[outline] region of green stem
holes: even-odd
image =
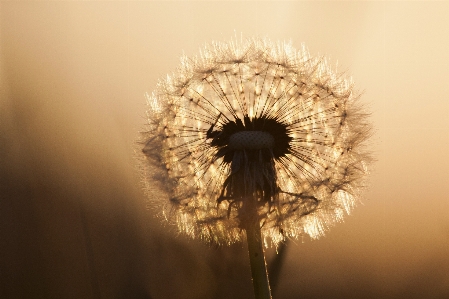
[[[247,224],[246,230],[248,247],[250,263],[251,268],[254,291],[256,299],[271,299],[271,292],[268,279],[267,270],[263,246],[262,241],[260,225],[258,221]]]

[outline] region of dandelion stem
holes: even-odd
[[[279,284],[279,279],[282,267],[283,267],[285,260],[286,256],[286,252],[288,239],[287,240],[279,244],[278,248],[276,249],[277,253],[272,261],[269,266],[269,279],[271,287],[271,291],[274,295],[276,292],[277,288]]]
[[[259,222],[252,223],[248,224],[246,230],[250,264],[252,274],[252,278],[255,296],[256,299],[271,299],[271,292],[268,279],[266,263],[263,246],[262,244],[261,231]]]

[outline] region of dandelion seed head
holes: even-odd
[[[165,217],[178,225],[178,229],[191,237],[219,244],[229,244],[243,240],[245,222],[252,220],[244,206],[247,201],[255,202],[257,209],[256,221],[260,223],[265,244],[277,244],[288,238],[297,238],[306,234],[315,239],[322,236],[327,229],[351,212],[360,197],[371,158],[365,146],[371,128],[353,90],[353,82],[332,70],[326,58],[313,58],[304,46],[298,51],[289,43],[256,38],[242,41],[215,42],[205,46],[197,56],[188,58],[183,56],[179,67],[174,73],[158,83],[156,90],[152,95],[147,95],[148,109],[148,130],[144,133],[145,177],[148,185],[158,184],[164,193],[157,196],[152,193],[149,200],[160,201]]]

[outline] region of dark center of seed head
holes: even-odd
[[[228,146],[232,149],[238,150],[245,149],[249,149],[253,150],[269,148],[270,149],[274,147],[274,137],[269,133],[262,131],[241,131],[231,135],[229,138],[229,142]]]

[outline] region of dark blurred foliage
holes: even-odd
[[[55,136],[53,152],[49,152],[47,145],[39,143],[39,136],[35,136],[35,132],[42,132],[42,124],[35,122],[29,116],[34,113],[36,103],[30,100],[23,107],[19,105],[23,99],[16,98],[13,92],[8,111],[3,110],[2,117],[0,152],[1,158],[0,245],[0,298],[249,298],[252,292],[245,252],[242,245],[218,248],[212,248],[176,235],[173,228],[162,226],[154,216],[154,211],[144,209],[146,202],[141,191],[137,174],[133,183],[118,165],[123,162],[100,157],[96,154],[65,147],[62,143],[71,143],[69,134],[59,141]],[[46,134],[54,134],[58,127],[45,128]]]

